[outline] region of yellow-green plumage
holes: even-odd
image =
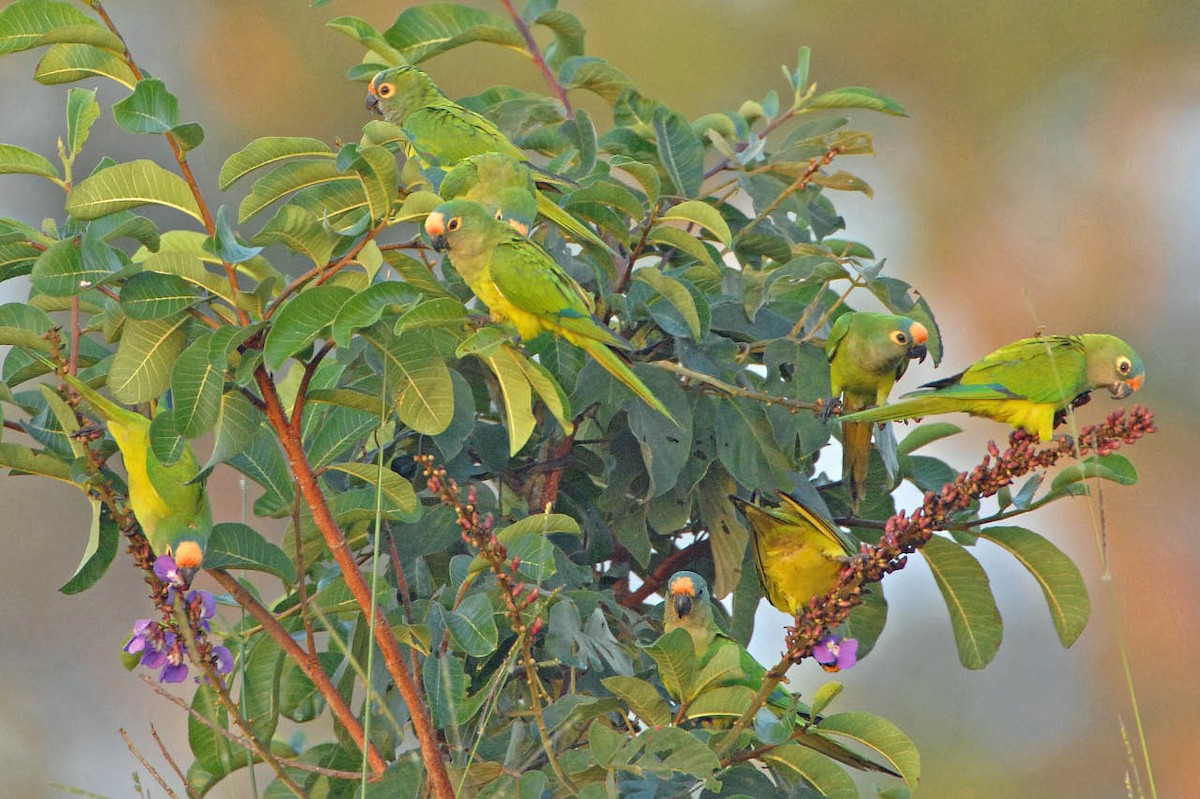
[[[179,566],[190,573],[199,567],[212,526],[211,507],[203,485],[191,482],[200,471],[194,452],[189,444],[175,463],[165,464],[156,457],[150,445],[150,420],[111,401],[72,375],[63,375],[63,380],[79,393],[104,421],[122,455],[127,474],[130,506],[156,555],[175,554]]]
[[[668,410],[654,394],[609,347],[628,350],[631,346],[594,317],[592,299],[541,247],[525,238],[477,204],[468,200],[453,200],[440,206],[427,218],[425,228],[438,247],[448,249],[451,262],[478,298],[487,305],[494,321],[510,322],[523,340],[532,340],[545,330],[583,349],[604,368],[652,407],[674,421]]]
[[[1042,440],[1049,440],[1062,411],[1085,400],[1094,389],[1107,388],[1115,399],[1124,399],[1143,385],[1146,370],[1138,354],[1123,340],[1107,334],[1052,335],[1020,340],[993,352],[957,375],[927,384],[920,390],[906,394],[901,401],[841,417],[842,422],[873,422],[915,418],[958,411],[990,418],[1037,435]]]
[[[406,150],[409,157],[415,157],[426,167],[437,165],[447,169],[470,157],[488,153],[500,154],[524,162],[526,156],[487,118],[448,99],[427,74],[412,65],[402,65],[379,72],[369,84],[367,103],[387,120],[404,130],[408,140]],[[536,210],[577,240],[611,251],[599,236],[540,191],[535,191]]]
[[[907,317],[876,313],[854,312],[841,315],[832,327],[826,346],[833,397],[841,397],[842,412],[850,413],[884,403],[894,384],[905,372],[911,359],[925,357],[928,332],[924,325]],[[865,490],[869,469],[873,423],[852,423],[842,425],[843,461],[843,479],[849,483],[852,510],[856,510]]]
[[[690,635],[696,659],[696,673],[700,672],[717,656],[725,657],[732,667],[722,672],[709,688],[740,686],[751,696],[760,689],[767,672],[765,668],[740,644],[721,630],[715,619],[710,590],[702,575],[689,571],[680,571],[669,577],[664,603],[664,629],[667,634],[681,628]],[[800,744],[851,767],[901,776],[892,769],[876,763],[818,734],[798,734],[794,740]],[[794,703],[793,697],[778,685],[767,700],[767,706],[778,715],[790,710]],[[814,721],[808,708],[798,703],[801,718],[806,722]],[[739,707],[732,710],[738,715],[746,708]],[[723,719],[727,723],[732,720],[726,712]]]
[[[781,490],[778,495],[782,503],[779,507],[764,507],[737,497],[730,497],[746,516],[751,530],[754,560],[765,595],[772,605],[783,612],[793,615],[808,606],[812,597],[823,595],[832,589],[846,559],[856,551],[833,525]]]

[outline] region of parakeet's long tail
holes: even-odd
[[[539,213],[567,232],[576,240],[599,247],[611,256],[616,256],[615,252],[595,233],[571,214],[556,204],[547,196],[539,191],[537,195],[537,208]]]
[[[914,397],[838,417],[844,426],[843,431],[844,436],[847,423],[895,421],[959,411],[968,412],[972,410],[972,401],[960,398],[929,395]]]
[[[632,371],[624,361],[605,345],[597,341],[585,340],[577,343],[607,371],[629,388],[639,397],[649,405],[669,419],[678,426],[678,422],[657,397],[653,393]]]
[[[870,458],[873,422],[845,422],[842,429],[843,459],[843,480],[849,483],[852,511],[857,511],[858,504],[865,494]]]

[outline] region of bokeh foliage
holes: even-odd
[[[823,341],[831,322],[851,309],[883,307],[925,323],[936,363],[942,339],[928,303],[863,243],[846,240],[831,195],[871,188],[840,166],[842,158],[873,153],[871,134],[849,128],[849,109],[903,114],[899,103],[861,86],[821,91],[809,79],[809,50],[801,48],[779,91],[692,119],[642,92],[616,65],[586,53],[582,25],[552,0],[534,0],[514,17],[440,2],[406,9],[385,32],[351,16],[328,23],[367,48],[349,77],[364,82],[384,66],[423,62],[456,47],[497,45],[535,54],[554,81],[544,94],[496,85],[460,102],[490,118],[541,167],[566,178],[554,201],[602,234],[616,253],[572,244],[546,223],[533,236],[598,299],[598,313],[636,346],[635,369],[681,423],[672,425],[570,345],[546,336],[524,348],[479,316],[467,287],[420,235],[420,222],[437,203],[438,174],[397,158],[405,133],[381,119],[365,123],[359,142],[339,144],[283,135],[255,140],[224,161],[218,185],[244,193],[213,210],[196,187],[186,156],[205,139],[163,82],[143,73],[105,16],[49,0],[19,0],[0,9],[0,54],[45,47],[34,78],[50,86],[110,78],[130,91],[110,112],[124,132],[168,138],[176,162],[120,161],[84,149],[101,109],[92,89],[68,88],[56,162],[28,149],[0,144],[0,173],[39,176],[63,189],[63,216],[41,223],[0,219],[0,279],[28,278],[29,301],[0,307],[0,342],[12,346],[3,364],[0,400],[30,441],[0,443],[0,465],[80,486],[96,508],[91,543],[66,591],[85,591],[116,559],[120,534],[95,489],[101,483],[121,495],[120,475],[86,468],[74,409],[39,379],[55,360],[124,403],[153,406],[155,451],[167,460],[184,439],[210,439],[205,470],[233,468],[260,486],[255,516],[292,519],[278,545],[244,524],[220,525],[206,555],[207,568],[261,571],[250,590],[298,641],[312,630],[313,656],[391,766],[367,793],[408,794],[425,777],[408,733],[412,713],[426,713],[437,731],[452,781],[463,794],[678,796],[703,784],[710,797],[777,792],[859,795],[842,767],[791,742],[778,719],[762,717],[737,742],[738,753],[769,746],[764,769],[716,754],[719,734],[698,721],[742,714],[741,698],[696,679],[677,640],[662,640],[648,600],[673,570],[696,569],[732,604],[729,633],[747,643],[761,592],[747,558],[747,531],[727,496],[786,489],[871,543],[896,508],[890,493],[902,480],[935,492],[957,472],[919,449],[959,429],[926,422],[898,441],[882,435],[867,499],[851,520],[846,489],[815,469],[838,429],[818,413],[830,390]],[[948,606],[963,665],[982,669],[996,653],[1003,627],[984,572],[968,549],[980,536],[1003,546],[1040,579],[1060,641],[1069,647],[1085,626],[1090,607],[1078,569],[1047,539],[1004,520],[1081,491],[1090,475],[1132,484],[1137,474],[1126,459],[1111,453],[1061,472],[1046,486],[1040,473],[1001,497],[999,511],[981,519],[977,505],[923,550]],[[232,695],[252,734],[278,757],[354,772],[363,755],[339,717],[332,738],[315,743],[279,734],[280,722],[303,726],[326,714],[329,698],[257,620],[248,617],[225,630],[240,663]],[[378,572],[374,596],[410,662],[426,706],[414,711],[372,652],[371,622],[330,551],[322,506],[360,565]],[[868,714],[828,712],[836,683],[809,703],[829,713],[810,733],[871,748],[905,777],[889,787],[898,796],[920,775],[915,748],[891,723]],[[227,739],[193,718],[190,782],[201,794],[249,762]],[[885,625],[886,606],[879,586],[848,624],[865,657]],[[285,766],[311,794],[347,796],[359,786],[352,780]],[[192,707],[220,727],[237,729],[210,688],[198,688]],[[611,125],[561,101],[588,92],[610,111]],[[529,27],[548,44],[532,52],[522,32]],[[479,512],[474,523],[445,499]],[[267,795],[290,792],[276,780]]]

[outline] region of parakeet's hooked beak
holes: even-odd
[[[682,619],[691,613],[693,607],[696,587],[687,575],[678,575],[671,583],[669,588],[671,595],[671,600],[673,608],[677,617]]]
[[[672,601],[675,612],[679,618],[683,618],[690,614],[693,606],[693,599],[691,595],[686,593],[680,593],[673,596]]]
[[[908,357],[911,359],[917,359],[919,363],[923,363],[927,355],[928,330],[924,325],[918,322],[913,323],[911,330],[913,345],[909,351]]]
[[[380,105],[380,99],[374,91],[370,90],[365,98],[365,107],[376,115],[383,116],[383,111]]]
[[[449,243],[445,236],[445,219],[443,213],[439,212],[433,212],[428,215],[424,226],[426,233],[430,236],[434,249],[440,252],[445,251],[449,249]]]
[[[1114,399],[1124,399],[1129,396],[1134,392],[1140,389],[1144,381],[1144,374],[1132,378],[1127,381],[1118,381],[1109,385],[1109,389],[1111,394]]]

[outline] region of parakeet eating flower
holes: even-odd
[[[927,352],[928,331],[924,325],[907,317],[877,313],[854,312],[841,315],[833,325],[826,346],[833,398],[841,397],[841,407],[844,412],[851,413],[884,403],[894,384],[905,372],[911,359],[925,359]],[[873,423],[852,422],[842,424],[843,479],[849,483],[852,511],[856,509],[865,492],[869,466]]]
[[[1125,341],[1108,334],[1081,334],[1022,339],[993,352],[959,374],[923,385],[920,390],[908,393],[901,401],[840,417],[842,422],[873,422],[915,418],[957,411],[990,418],[1037,435],[1043,441],[1051,440],[1053,429],[1067,409],[1085,403],[1094,389],[1107,388],[1115,399],[1123,399],[1143,386],[1146,371],[1137,353]]]

